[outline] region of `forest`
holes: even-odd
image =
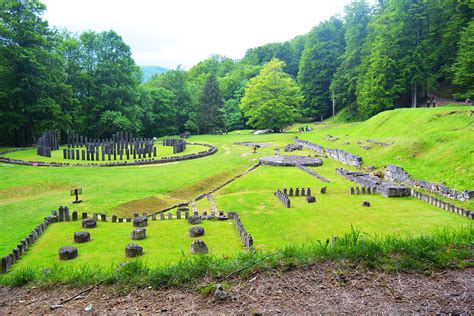
[[[186,70],[181,67],[156,75],[142,83],[143,74],[133,59],[130,48],[114,30],[103,32],[89,31],[79,34],[52,28],[43,17],[46,7],[39,0],[1,0],[0,5],[0,144],[22,146],[33,144],[44,130],[57,129],[64,133],[70,129],[88,137],[105,138],[117,131],[127,131],[146,137],[172,135],[186,131],[193,133],[217,133],[246,128],[269,128],[278,130],[302,118],[320,121],[336,114],[347,120],[363,120],[389,108],[424,106],[430,92],[463,99],[474,97],[474,3],[470,0],[380,0],[374,6],[363,0],[352,1],[342,13],[318,24],[307,33],[282,43],[272,43],[248,49],[243,59],[237,60],[215,54]]]

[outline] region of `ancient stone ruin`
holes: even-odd
[[[78,133],[67,131],[67,148],[63,148],[63,159],[87,161],[110,161],[149,158],[156,157],[156,149],[153,139],[145,138],[134,138],[131,133],[125,132],[118,132],[112,135],[112,139],[94,139],[80,135]]]
[[[88,232],[75,232],[74,235],[74,242],[78,243],[82,243],[90,241],[90,233]]]
[[[290,206],[291,202],[289,198],[285,192],[281,191],[278,189],[274,194],[286,208],[290,208]]]
[[[164,139],[163,142],[163,146],[173,146],[173,152],[174,154],[179,153],[185,151],[186,147],[186,141],[182,139]]]
[[[362,157],[358,156],[346,151],[338,149],[333,149],[325,148],[321,146],[311,142],[297,139],[299,138],[297,137],[294,138],[294,143],[301,145],[306,148],[310,149],[314,151],[318,154],[322,156],[326,156],[332,159],[354,167],[360,168],[363,162]]]
[[[59,148],[59,134],[58,130],[50,130],[46,132],[38,139],[37,144],[37,153],[38,155],[47,157],[51,157],[51,151],[54,150],[58,150]]]
[[[142,227],[139,227],[134,229],[131,234],[131,239],[134,240],[141,240],[146,238],[146,228]]]
[[[195,237],[199,237],[204,235],[205,233],[205,232],[204,228],[198,226],[194,226],[189,229],[189,236],[194,238]]]
[[[461,201],[465,201],[474,198],[474,190],[465,190],[462,192],[454,190],[443,184],[438,184],[422,180],[413,179],[411,175],[402,168],[394,165],[388,165],[385,170],[385,178],[390,181],[403,184],[417,188],[420,188],[428,192],[434,193],[451,199],[455,199]]]
[[[265,156],[260,158],[260,163],[264,165],[277,166],[320,166],[324,163],[321,159],[302,156],[281,156],[277,155],[275,156]]]
[[[228,218],[233,218],[237,231],[239,234],[244,247],[249,250],[253,250],[253,239],[251,235],[247,232],[242,223],[239,216],[236,212],[231,212],[227,213]]]
[[[194,240],[191,245],[190,249],[192,254],[207,254],[208,252],[208,248],[204,241],[200,240]]]
[[[143,255],[143,247],[142,247],[137,244],[130,243],[132,244],[128,244],[125,249],[125,253],[126,257],[132,258]]]
[[[85,228],[95,228],[97,224],[95,218],[87,218],[82,220],[82,227]]]
[[[410,196],[410,188],[401,185],[397,185],[393,183],[389,182],[384,182],[379,177],[371,175],[361,172],[355,172],[347,170],[340,168],[336,168],[336,173],[351,181],[355,182],[361,185],[366,188],[370,188],[373,193],[375,188],[375,191],[386,197],[395,197]]]
[[[303,146],[299,144],[288,144],[284,147],[284,151],[287,152],[292,152],[298,150],[302,150]]]
[[[148,218],[147,216],[134,216],[133,221],[133,226],[136,227],[145,227],[147,226]]]
[[[76,258],[78,255],[78,251],[76,247],[68,246],[64,246],[59,249],[59,258],[62,260],[70,260]]]

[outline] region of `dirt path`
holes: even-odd
[[[253,313],[338,312],[361,313],[371,312],[386,313],[403,313],[407,312],[426,313],[457,313],[472,314],[474,310],[473,294],[474,290],[474,269],[438,272],[430,276],[415,274],[387,274],[371,270],[346,270],[333,264],[321,264],[284,272],[274,271],[257,274],[245,280],[236,281],[228,291],[232,299],[222,302],[216,301],[212,295],[205,296],[192,291],[173,289],[158,291],[147,288],[128,291],[121,290],[117,287],[101,286],[53,311],[50,306],[83,290],[56,287],[51,289],[32,289],[0,287],[0,314],[51,313],[80,313],[91,304],[93,312],[150,313]]]

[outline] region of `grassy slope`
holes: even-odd
[[[365,166],[372,165],[379,167],[389,164],[395,164],[403,167],[416,178],[440,182],[444,181],[450,186],[459,190],[474,189],[474,117],[465,106],[455,106],[431,109],[399,109],[381,113],[364,122],[360,123],[330,125],[322,127],[315,126],[315,132],[299,135],[301,139],[310,140],[326,147],[343,149],[363,157]],[[367,142],[367,139],[375,139],[392,145],[384,147]],[[328,135],[340,137],[337,141],[329,141],[324,138]],[[358,143],[359,140],[372,148],[368,150],[362,149]],[[345,141],[351,143],[346,145]],[[292,130],[296,130],[296,126]]]
[[[245,170],[258,161],[259,154],[250,156],[251,148],[243,146],[232,145],[234,141],[250,138],[263,141],[278,139],[279,135],[246,136],[234,134],[225,136],[213,136],[207,135],[199,137],[199,141],[211,143],[218,146],[218,152],[210,157],[161,165],[103,168],[71,167],[35,167],[0,164],[0,255],[5,254],[30,232],[32,228],[54,209],[61,205],[69,206],[72,210],[124,215],[129,215],[137,211],[155,211],[192,198],[220,184]],[[68,191],[76,187],[83,187],[83,203],[74,205]],[[193,142],[198,139],[193,137]]]
[[[215,155],[200,159],[158,166],[99,168],[68,167],[64,168],[49,168],[0,165],[0,254],[6,253],[38,223],[52,209],[57,209],[58,205],[69,205],[73,210],[97,212],[129,214],[139,210],[150,211],[193,197],[221,183],[246,169],[257,161],[259,156],[273,153],[272,148],[260,149],[258,155],[251,154],[251,148],[232,144],[237,141],[250,141],[271,142],[276,146],[284,146],[296,135],[329,147],[342,148],[362,155],[367,163],[379,166],[386,163],[395,163],[404,167],[415,176],[429,180],[443,180],[457,188],[472,187],[472,118],[463,113],[446,114],[458,108],[442,109],[400,110],[383,113],[363,123],[316,129],[313,133],[298,134],[294,132],[277,135],[249,135],[245,132],[221,136],[208,135],[193,137],[192,141],[213,143],[220,149]],[[283,209],[272,193],[277,187],[292,186],[310,186],[316,190],[324,184],[296,168],[261,167],[247,176],[238,180],[214,195],[219,208],[229,211],[234,210],[241,212],[243,222],[255,238],[257,249],[272,249],[285,244],[312,242],[349,231],[351,224],[370,234],[401,233],[419,234],[432,232],[446,226],[455,227],[471,225],[467,220],[410,198],[392,200],[374,196],[369,197],[351,196],[346,193],[351,183],[335,175],[334,168],[342,165],[326,159],[324,166],[315,170],[333,181],[329,186],[329,194],[317,197],[319,201],[312,206],[296,199],[291,210]],[[372,149],[365,151],[355,142],[371,138],[396,143],[386,148],[371,144]],[[72,206],[68,191],[71,187],[82,187],[84,191],[84,203]],[[230,243],[229,252],[241,249],[235,236],[230,240],[222,240],[222,244]],[[74,228],[68,227],[56,242],[64,242]],[[199,210],[210,210],[210,204],[205,200],[198,202]],[[369,199],[374,207],[364,208],[359,205],[363,199]],[[333,143],[323,139],[328,134],[341,137]],[[35,252],[31,252],[22,259],[25,263],[32,262]],[[112,257],[108,260],[92,260],[107,265],[119,257]],[[54,234],[47,233],[44,244],[54,241]],[[117,243],[117,254],[123,252],[122,245]],[[51,255],[57,251],[57,247],[50,247]],[[122,237],[128,239],[128,226]],[[217,250],[216,255],[228,254]],[[344,145],[343,141],[350,141],[351,145]],[[446,140],[435,146],[440,139]]]

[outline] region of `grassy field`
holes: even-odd
[[[219,152],[209,157],[161,165],[105,168],[69,167],[33,167],[0,164],[0,255],[6,254],[45,216],[60,205],[68,206],[73,210],[122,215],[130,215],[137,211],[157,211],[176,203],[189,200],[234,177],[258,162],[260,156],[274,154],[274,148],[281,147],[291,142],[294,136],[313,141],[326,147],[344,149],[363,156],[366,165],[382,166],[391,163],[400,165],[416,177],[432,181],[442,181],[459,190],[474,188],[473,119],[463,107],[447,107],[440,109],[407,109],[385,112],[365,122],[359,123],[315,126],[315,132],[297,133],[297,126],[282,134],[250,135],[248,131],[233,132],[227,135],[211,135],[193,136],[190,141],[214,144]],[[335,167],[348,167],[326,158],[324,165],[312,169],[332,181],[326,184],[296,168],[262,166],[213,194],[219,210],[238,212],[246,228],[254,237],[256,250],[273,251],[285,246],[317,243],[335,235],[341,236],[356,228],[371,237],[391,235],[412,237],[434,233],[441,230],[471,227],[471,221],[412,198],[389,199],[378,196],[352,196],[347,192],[354,184],[335,174]],[[47,267],[55,264],[78,265],[85,263],[106,267],[125,260],[123,247],[129,242],[130,224],[100,224],[94,233],[93,242],[79,246],[80,256],[70,263],[57,262],[56,254],[59,247],[71,242],[73,232],[79,229],[78,222],[53,224],[41,238],[13,268],[28,267]],[[187,235],[188,224],[181,222],[156,221],[150,227],[150,238],[144,241],[145,255],[142,260],[150,265],[158,265],[177,261],[189,255],[190,239]],[[228,223],[204,223],[209,232],[206,237],[212,254],[218,257],[229,256],[241,252],[242,248],[235,229]],[[306,204],[303,198],[292,198],[292,208],[286,210],[273,195],[274,190],[286,187],[311,187],[317,198],[316,204]],[[233,143],[246,141],[271,143],[272,147],[262,148],[254,155],[251,148]],[[68,190],[83,187],[83,203],[74,206]],[[196,203],[199,211],[210,210],[211,206],[206,198]],[[369,138],[389,143],[388,148],[366,142]],[[369,208],[361,206],[362,200],[369,200],[373,206]],[[322,186],[328,186],[328,193],[323,195],[318,192]],[[28,150],[6,155],[31,155]],[[357,142],[372,146],[369,150],[363,150]],[[339,137],[336,141],[326,140],[327,134]],[[472,202],[456,204],[471,208]],[[305,150],[294,154],[314,154]]]
[[[61,246],[68,245],[77,247],[79,255],[77,259],[64,262],[65,265],[71,268],[84,265],[89,265],[97,267],[110,267],[120,263],[140,259],[147,265],[153,267],[174,263],[178,260],[190,255],[190,244],[195,239],[201,239],[206,243],[209,249],[209,254],[218,257],[226,257],[238,254],[243,248],[236,230],[231,221],[204,221],[198,225],[205,229],[205,235],[198,238],[191,238],[188,231],[191,226],[184,219],[150,221],[146,229],[147,239],[132,241],[130,235],[134,226],[130,223],[122,223],[100,222],[95,229],[87,229],[81,228],[81,221],[53,224],[38,241],[31,248],[31,253],[15,265],[15,269],[34,266],[43,269],[50,268],[56,264],[62,263],[58,257],[58,251]],[[143,258],[132,259],[126,258],[124,249],[128,243],[137,243],[145,249]],[[73,235],[75,231],[86,231],[91,233],[91,241],[86,243],[74,244]],[[224,241],[227,247],[221,246]]]

